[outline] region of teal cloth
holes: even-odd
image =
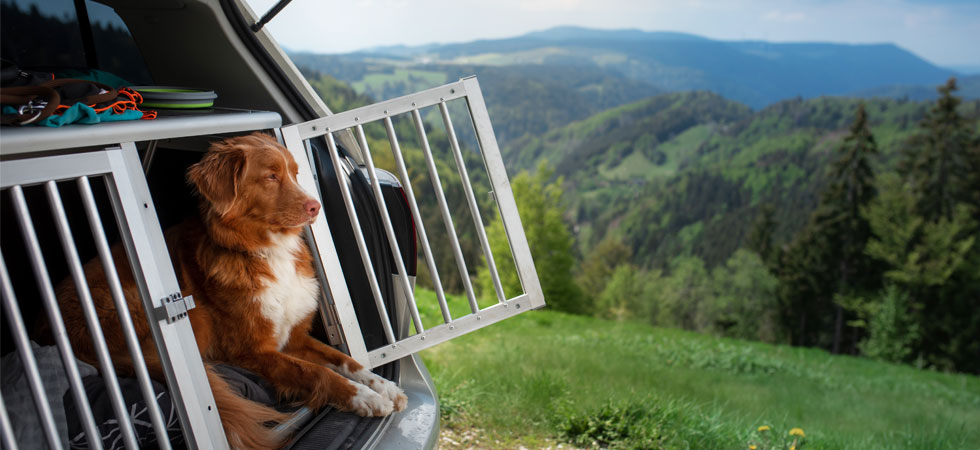
[[[109,72],[92,69],[68,69],[60,72],[55,72],[55,78],[65,78],[80,79],[97,82],[116,88],[133,85],[132,83]]]
[[[142,118],[143,112],[136,110],[127,110],[120,113],[116,113],[110,109],[99,113],[89,106],[81,103],[77,103],[59,115],[53,115],[41,121],[30,125],[53,127],[58,127],[70,124],[91,124],[116,121],[135,120]],[[16,113],[15,109],[8,106],[3,106],[4,113]]]

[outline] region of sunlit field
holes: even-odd
[[[555,441],[587,447],[726,449],[787,448],[796,440],[798,449],[980,449],[980,377],[946,374],[845,356],[833,356],[823,351],[726,339],[641,324],[621,323],[548,311],[533,311],[423,352],[423,357],[439,391],[443,428],[459,431],[474,429],[485,435],[479,446],[506,448],[522,445],[532,448]],[[419,296],[435,297],[432,293],[420,289]],[[439,311],[423,311],[431,317]],[[451,298],[458,306],[463,299]]]

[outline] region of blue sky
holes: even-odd
[[[294,0],[269,26],[278,41],[288,49],[326,53],[343,53],[375,46],[460,42],[482,39],[508,37],[561,25],[576,25],[602,29],[635,28],[650,31],[680,31],[723,40],[764,40],[778,42],[815,41],[845,43],[894,43],[936,64],[947,66],[976,66],[980,71],[980,0],[953,0],[933,1],[911,0],[731,0],[481,0]],[[258,15],[262,15],[275,0],[248,0]]]

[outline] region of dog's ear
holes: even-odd
[[[189,168],[187,174],[188,180],[195,186],[202,196],[210,202],[217,213],[222,216],[228,213],[233,208],[238,192],[238,186],[245,171],[246,165],[246,157],[243,149],[221,143],[214,145],[202,160]]]

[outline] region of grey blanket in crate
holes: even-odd
[[[106,450],[123,450],[125,447],[119,435],[119,427],[116,421],[102,376],[91,376],[82,380]],[[129,378],[120,378],[119,383],[141,448],[157,448],[157,440],[137,380]],[[244,397],[268,405],[274,405],[272,392],[255,374],[236,367],[219,364],[214,366],[216,372]],[[173,449],[178,450],[186,447],[180,426],[178,414],[170,396],[162,384],[152,381],[164,419],[167,423],[168,438]],[[70,443],[72,449],[88,449],[85,434],[74,403],[69,391],[64,397],[65,411],[68,418],[68,434],[72,437]]]
[[[89,449],[87,439],[67,378],[58,349],[53,346],[40,347],[33,343],[35,357],[56,425],[64,448]],[[19,355],[14,352],[1,359],[3,403],[7,410],[18,446],[22,448],[47,448],[40,421]],[[83,384],[105,450],[121,450],[125,448],[104,380],[93,366],[77,360]],[[119,378],[119,384],[140,448],[155,448],[157,442],[148,411],[137,381],[131,378]],[[214,368],[235,389],[246,398],[269,405],[276,404],[271,388],[255,375],[240,368],[219,364]],[[164,385],[151,380],[158,404],[167,423],[168,439],[175,450],[185,447],[176,409]]]
[[[37,448],[44,449],[48,447],[34,401],[23,362],[17,352],[12,352],[0,359],[0,388],[16,442],[20,448]],[[68,448],[68,424],[62,399],[69,388],[69,384],[58,349],[53,346],[41,346],[31,341],[33,355],[37,364],[41,380],[57,430],[62,439],[62,448]],[[83,377],[98,374],[97,370],[91,365],[78,361],[79,372]]]
[[[100,375],[84,377],[82,380],[97,428],[101,436],[102,444],[105,450],[124,450],[125,445],[121,437],[120,425],[117,421],[111,404],[111,400],[104,380]],[[132,378],[119,378],[119,384],[140,448],[157,448],[157,438],[154,432],[148,409],[137,380]],[[178,416],[169,394],[161,383],[151,380],[156,396],[156,402],[160,407],[172,447],[176,449],[183,448],[184,444]],[[68,431],[70,449],[89,449],[87,438],[71,391],[64,395],[65,414],[68,419]]]

